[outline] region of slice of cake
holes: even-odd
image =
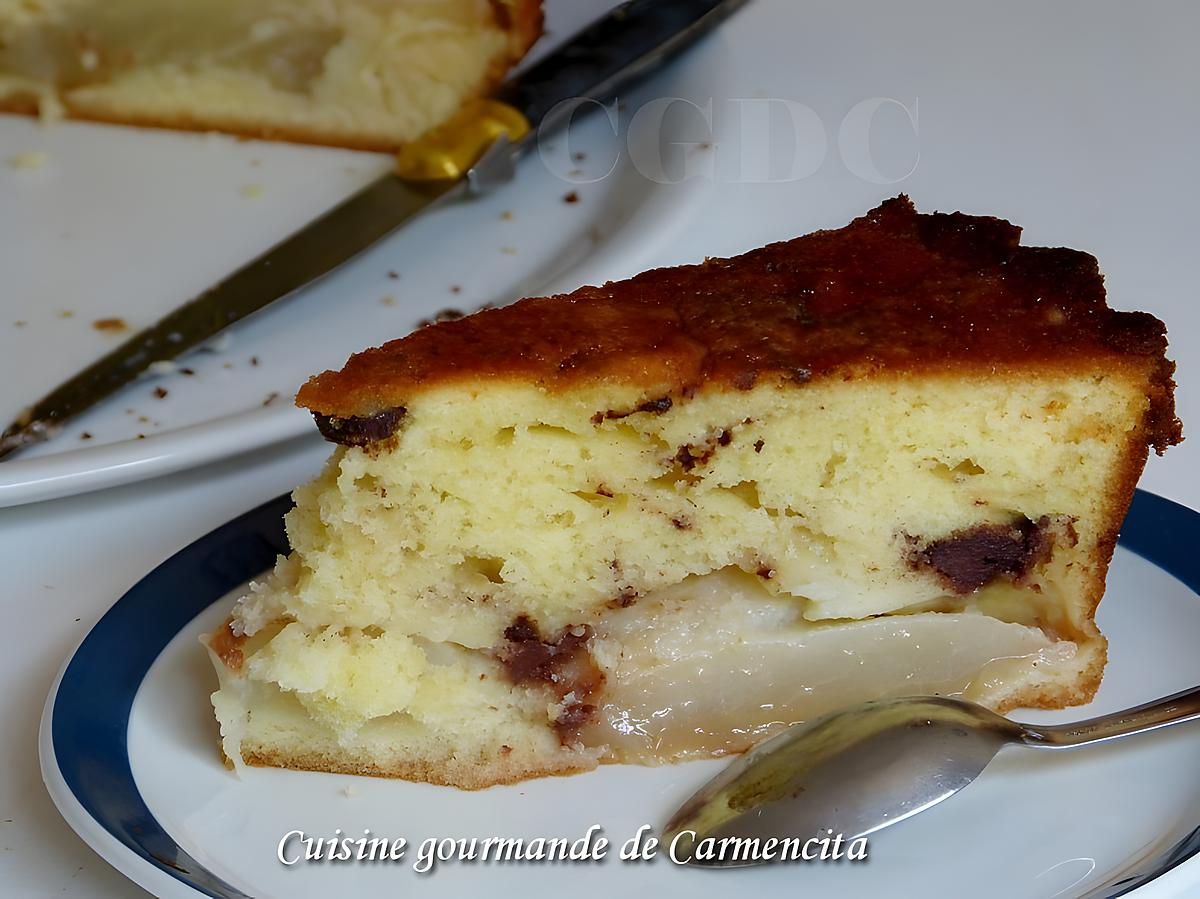
[[[228,758],[236,762],[395,776],[471,788],[619,762],[651,763],[736,752],[787,725],[864,698],[929,693],[965,696],[999,709],[1085,703],[1100,683],[1107,645],[1093,622],[1120,525],[1150,447],[1160,451],[1181,439],[1163,325],[1149,314],[1109,310],[1095,259],[1077,250],[1019,247],[1019,229],[1003,220],[955,214],[920,215],[900,196],[841,229],[561,296],[534,299],[422,329],[308,381],[297,398],[337,448],[320,478],[298,489],[287,523],[293,553],[236,605],[228,622],[207,638],[221,684],[213,699]]]
[[[233,132],[246,135],[390,151],[449,118],[465,100],[486,93],[525,52],[541,32],[540,0],[0,0],[0,109],[132,124]]]

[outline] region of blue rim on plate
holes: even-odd
[[[245,894],[205,868],[178,845],[155,818],[137,788],[128,755],[127,734],[130,715],[139,686],[163,649],[194,617],[241,584],[271,568],[276,556],[288,550],[282,519],[292,504],[288,495],[270,501],[224,525],[172,556],[135,585],[104,615],[79,646],[62,674],[51,710],[51,736],[55,763],[69,791],[96,823],[142,860],[205,895],[222,899],[249,899]],[[1169,573],[1196,593],[1200,593],[1200,555],[1195,551],[1200,513],[1161,497],[1138,490],[1123,524],[1119,544]],[[1200,853],[1199,826],[1160,856],[1088,894],[1112,897],[1128,893]]]

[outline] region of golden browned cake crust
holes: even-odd
[[[532,382],[549,391],[605,381],[643,386],[649,403],[703,389],[750,389],[767,378],[800,385],[814,380],[1019,369],[1068,370],[1083,362],[1148,372],[1151,382],[1150,403],[1140,435],[1159,451],[1181,439],[1181,426],[1174,413],[1172,372],[1163,323],[1145,312],[1118,312],[1107,307],[1102,277],[1094,256],[1071,249],[1019,246],[1020,228],[1001,219],[953,213],[918,214],[908,197],[899,195],[841,229],[818,232],[727,259],[708,259],[702,264],[650,271],[630,279],[557,296],[531,299],[429,327],[351,358],[342,370],[314,376],[301,390],[296,401],[314,412],[326,435],[339,442],[362,443],[388,436],[414,394],[448,383],[497,379]]]

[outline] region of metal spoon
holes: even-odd
[[[818,838],[841,834],[847,842],[867,835],[926,810],[972,783],[1004,745],[1015,744],[1050,749],[1064,749],[1094,744],[1200,718],[1200,686],[1131,709],[1067,725],[1041,726],[1017,723],[969,701],[941,697],[921,696],[863,703],[790,728],[752,749],[693,795],[668,822],[661,843],[675,842],[675,857],[696,865],[730,867],[762,863],[737,852],[716,858],[693,852],[705,838]]]

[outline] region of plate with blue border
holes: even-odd
[[[253,768],[236,773],[223,766],[208,697],[216,681],[197,638],[223,620],[235,594],[287,549],[282,518],[291,501],[282,496],[220,527],[161,564],[125,594],[94,626],[61,670],[47,701],[40,731],[41,763],[46,786],[65,819],[93,849],[129,878],[160,896],[366,896],[592,895],[727,896],[731,888],[764,896],[894,894],[900,884],[908,894],[994,896],[1164,896],[1200,884],[1200,726],[1190,725],[1073,753],[1003,753],[962,797],[872,838],[868,859],[714,872],[675,866],[663,852],[651,861],[622,861],[618,852],[644,823],[657,828],[674,807],[722,765],[716,760],[653,768],[613,764],[585,774],[467,792],[439,786],[340,775]],[[1097,621],[1110,640],[1110,664],[1100,692],[1090,706],[1054,712],[1023,711],[1013,716],[1037,722],[1066,721],[1112,711],[1200,683],[1200,551],[1200,513],[1139,490],[1124,524]],[[513,864],[463,861],[457,848],[474,837],[582,838],[594,824],[611,844],[604,860]],[[305,860],[299,846],[363,836],[406,841],[402,858],[368,862]],[[424,856],[432,869],[418,872]]]

